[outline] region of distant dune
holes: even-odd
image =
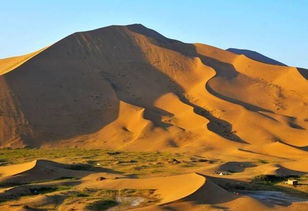
[[[254,60],[269,64],[277,65],[286,66],[286,65],[280,62],[263,55],[257,52],[249,50],[243,49],[230,48],[226,50],[240,55],[242,54]]]
[[[298,68],[298,70],[302,75],[305,79],[308,79],[308,69],[300,68]]]
[[[0,147],[67,147],[106,148],[143,151],[170,150],[197,152],[209,149],[239,149],[278,156],[289,157],[299,157],[306,153],[308,134],[308,85],[305,71],[276,62],[253,52],[240,50],[224,50],[203,44],[189,44],[167,38],[154,31],[143,26],[135,24],[126,26],[112,26],[85,32],[75,33],[40,51],[24,56],[0,60]]]

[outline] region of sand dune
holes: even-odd
[[[190,174],[186,175],[182,175],[165,177],[154,178],[140,179],[127,179],[109,180],[103,181],[99,184],[95,181],[88,181],[90,182],[85,181],[79,188],[83,188],[87,187],[89,188],[94,187],[98,187],[104,189],[122,189],[126,188],[139,189],[157,189],[156,193],[160,196],[161,200],[158,204],[164,204],[178,200],[189,196],[199,190],[206,182],[205,177],[200,176],[196,174]]]
[[[266,207],[252,199],[245,197],[240,197],[223,189],[205,177],[195,173],[173,176],[157,177],[142,179],[107,179],[98,182],[96,178],[99,177],[100,173],[96,173],[83,178],[80,184],[76,186],[75,190],[94,189],[120,190],[123,189],[151,189],[155,190],[155,194],[161,199],[153,205],[141,208],[137,208],[136,210],[160,210],[167,206],[175,207],[183,203],[192,208],[205,207],[209,207],[224,203],[229,203],[235,200],[235,205],[239,201],[243,201],[242,204],[246,204],[245,206],[241,205],[236,207],[242,208],[249,205],[245,203],[251,203],[258,204],[259,207]],[[37,196],[30,198],[23,199],[22,202],[19,202],[19,206],[0,205],[0,207],[19,210],[22,209],[27,209],[27,207],[22,204],[29,205],[28,208],[35,206],[44,206],[44,205],[56,203],[55,199],[58,198],[65,197],[65,195],[49,195],[47,196]],[[58,201],[59,202],[63,201],[63,204],[58,204],[58,208],[61,210],[73,209],[82,210],[84,205],[81,203],[66,203],[62,200]],[[0,193],[1,198],[14,194],[21,194],[26,192],[28,187],[26,186],[20,186],[8,190],[4,193]],[[63,165],[46,161],[42,161],[46,163],[45,167],[49,165],[58,167]],[[31,176],[38,176],[37,172],[32,171]],[[193,203],[199,204],[196,207],[191,204]],[[43,168],[40,165],[35,168]],[[62,175],[67,175],[65,171]],[[31,188],[36,187],[32,185]]]
[[[154,205],[146,207],[134,209],[132,210],[163,210],[168,208],[166,207],[179,207],[180,210],[187,210],[187,206],[190,209],[205,209],[203,208],[214,209],[217,204],[231,203],[233,207],[243,210],[247,209],[251,203],[255,205],[256,210],[266,209],[267,207],[261,203],[251,198],[245,197],[240,197],[223,189],[209,179],[199,174],[191,173],[193,174],[188,174],[164,177],[158,177],[142,179],[129,179],[105,180],[99,183],[92,179],[92,175],[89,180],[85,176],[84,182],[77,187],[81,189],[88,188],[117,189],[115,190],[128,188],[137,189],[156,189],[155,193],[162,199]]]
[[[169,39],[139,24],[129,26],[113,26],[86,32],[75,33],[47,48],[26,56],[1,60],[2,65],[0,81],[1,92],[0,115],[0,142],[2,147],[43,146],[77,146],[134,149],[142,148],[151,140],[152,145],[148,150],[181,148],[190,146],[196,150],[210,139],[222,139],[230,141],[255,145],[266,144],[279,140],[296,148],[306,145],[308,123],[305,119],[308,117],[307,100],[308,87],[306,79],[295,68],[262,63],[251,59],[243,55],[239,55],[203,44],[188,44]]]
[[[31,161],[33,162],[28,162],[26,163],[13,165],[7,166],[1,166],[0,169],[0,178],[11,176],[18,174],[22,172],[24,172],[31,169],[35,167],[36,163],[36,161]]]
[[[263,63],[271,64],[276,65],[286,66],[286,65],[280,62],[263,55],[257,52],[249,50],[243,49],[229,48],[225,50],[238,54],[242,54],[254,60],[259,61]]]
[[[15,69],[19,66],[26,62],[38,54],[46,49],[47,48],[43,48],[43,49],[21,56],[13,57],[2,59],[0,59],[0,75],[2,75],[9,72],[10,71]]]
[[[168,209],[181,210],[215,210],[219,208],[234,210],[246,210],[253,207],[253,210],[285,210],[286,206],[269,204],[249,196],[236,193],[222,188],[227,184],[232,184],[232,178],[240,179],[243,175],[257,175],[259,171],[270,174],[283,175],[303,175],[307,172],[294,171],[287,168],[287,162],[283,166],[271,164],[260,167],[256,165],[232,162],[226,163],[220,167],[220,171],[225,171],[240,172],[230,178],[222,177],[212,177],[197,173],[180,174],[173,176],[165,176],[142,178],[131,177],[109,171],[87,171],[80,169],[74,169],[71,165],[54,162],[46,160],[39,160],[18,165],[12,165],[0,168],[2,175],[0,179],[1,186],[13,184],[15,185],[12,187],[0,189],[0,200],[10,199],[10,201],[0,204],[0,208],[12,210],[18,210],[22,209],[29,210],[37,208],[65,210],[73,209],[80,210],[87,210],[87,206],[93,202],[99,200],[98,196],[94,195],[95,198],[86,198],[85,193],[96,193],[95,191],[145,190],[154,190],[155,197],[159,199],[147,205],[141,205],[132,203],[128,208],[135,210],[164,210]],[[298,201],[287,206],[287,210],[296,210],[299,208],[307,209],[307,203]],[[45,194],[33,193],[36,189],[37,191],[47,189],[54,187],[61,187],[64,185],[69,185],[70,189],[55,190]],[[239,179],[233,182],[239,186]],[[66,181],[65,178],[74,178],[76,179]],[[19,171],[11,171],[17,167]],[[205,172],[210,173],[206,168]]]
[[[8,166],[0,167],[0,184],[24,184],[36,181],[57,179],[63,177],[63,176],[68,177],[82,177],[90,173],[83,171],[77,171],[71,170],[69,165],[66,165],[46,160],[37,160],[22,164],[12,165]]]
[[[282,207],[270,207],[248,196],[236,196],[201,174],[216,176],[218,171],[233,171],[232,178],[247,182],[255,176],[264,174],[285,175],[307,175],[308,105],[308,93],[307,70],[283,65],[253,52],[232,52],[207,45],[198,43],[191,44],[169,39],[158,33],[139,24],[125,26],[111,26],[90,31],[74,33],[46,48],[30,54],[0,60],[0,147],[20,148],[24,147],[53,148],[61,147],[96,148],[130,151],[166,151],[203,156],[209,158],[214,163],[208,163],[199,171],[203,174],[190,173],[185,175],[132,179],[112,179],[108,173],[101,173],[109,178],[99,183],[93,178],[98,175],[84,171],[75,171],[64,165],[48,161],[40,160],[14,166],[0,167],[1,182],[8,183],[49,179],[55,179],[64,175],[82,178],[78,188],[93,187],[121,189],[126,188],[155,188],[161,197],[160,203],[141,209],[150,210],[211,210],[229,208],[233,210],[246,210],[253,206],[255,210],[279,209]],[[287,207],[295,210],[303,207],[300,203],[295,203]],[[45,196],[45,198],[34,198],[39,202],[56,200]],[[70,208],[65,203],[61,205],[63,210]],[[181,165],[189,165],[182,160]]]

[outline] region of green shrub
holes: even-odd
[[[269,175],[258,175],[253,178],[252,182],[261,184],[265,184],[269,185],[278,183],[286,180],[290,178],[298,178],[298,176],[294,175],[289,176],[285,176]]]
[[[97,201],[96,201],[90,204],[86,207],[88,210],[95,211],[99,211],[106,210],[110,208],[118,205],[118,202],[117,202],[113,200],[99,200]]]

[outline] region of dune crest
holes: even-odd
[[[19,66],[26,62],[32,58],[46,49],[48,48],[44,48],[37,51],[21,56],[13,57],[2,59],[0,59],[0,75],[2,75],[9,72],[10,71],[15,69]]]
[[[199,43],[189,44],[169,39],[158,33],[141,25],[136,24],[125,26],[112,26],[90,31],[74,33],[43,50],[23,56],[1,60],[0,93],[0,147],[48,147],[79,146],[91,148],[105,148],[154,151],[163,150],[199,151],[206,146],[216,149],[221,148],[221,143],[231,146],[252,151],[260,145],[283,149],[282,156],[288,156],[285,150],[290,149],[295,156],[305,152],[305,147],[308,134],[308,84],[306,79],[296,68],[271,64],[266,64],[241,55]],[[274,142],[279,142],[283,147],[275,146]],[[266,154],[277,154],[267,149]]]

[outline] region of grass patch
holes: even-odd
[[[161,169],[163,170],[173,164],[172,168],[185,168],[168,162],[171,160],[178,160],[181,164],[185,160],[190,160],[190,156],[178,153],[160,152],[134,152],[116,151],[100,149],[90,149],[68,148],[38,149],[25,148],[20,149],[0,149],[0,165],[8,165],[22,163],[40,159],[52,160],[57,162],[69,164],[67,168],[73,170],[97,171],[106,170],[112,170],[117,173],[145,175],[155,172],[155,169]],[[193,167],[197,164],[189,165]]]
[[[92,211],[101,210],[106,210],[112,207],[117,206],[122,209],[125,209],[137,206],[132,203],[137,199],[141,198],[144,199],[138,206],[142,206],[151,204],[159,201],[159,197],[155,193],[156,189],[122,189],[118,190],[110,189],[101,189],[85,188],[84,190],[78,191],[68,192],[67,196],[68,196],[67,200],[70,204],[75,201],[82,200],[82,198],[86,198],[87,202],[89,203],[86,207],[87,210],[94,210]]]
[[[153,197],[154,192],[155,194],[155,189],[123,189],[119,191],[119,194],[122,196],[129,197],[138,196],[149,197]]]
[[[261,159],[257,161],[260,163],[263,164],[268,164],[269,162],[269,161]]]
[[[74,198],[85,197],[89,197],[90,195],[86,193],[74,191],[75,192],[70,192],[68,195],[69,197]]]
[[[87,164],[91,166],[95,166],[98,162],[101,165],[117,165],[117,163],[127,163],[134,164],[138,162],[144,163],[151,162],[156,162],[169,160],[174,158],[179,159],[183,158],[182,154],[175,153],[159,152],[122,152],[99,149],[89,149],[69,148],[39,149],[24,148],[20,149],[0,149],[0,165],[5,165],[22,163],[38,159],[59,160],[68,160],[77,163]],[[76,168],[87,168],[90,166],[76,166]]]
[[[68,190],[72,188],[71,186],[63,185],[59,186],[49,186],[33,187],[34,188],[30,187],[29,189],[30,191],[33,195],[42,194],[53,192],[60,191]]]
[[[5,161],[5,165],[22,163],[32,161],[38,159],[50,159],[54,160],[55,159],[72,158],[73,161],[76,157],[76,159],[79,160],[84,156],[98,156],[102,150],[90,149],[77,149],[73,148],[59,149],[36,149],[26,148],[23,148],[19,149],[0,149],[0,159],[1,161]]]
[[[191,161],[191,156],[185,154],[165,152],[136,152],[116,151],[100,149],[90,149],[68,148],[39,149],[25,148],[21,149],[0,149],[0,166],[2,161],[3,161],[2,165],[8,165],[22,163],[40,159],[44,159],[67,164],[67,168],[71,170],[98,171],[107,171],[122,174],[134,174],[140,176],[152,174],[156,171],[158,175],[162,172],[168,172],[168,175],[177,174],[179,170],[187,167],[191,168],[186,171],[192,171],[193,168],[198,168],[206,164],[199,162]],[[179,161],[178,163],[170,162],[171,161]]]
[[[78,178],[74,177],[63,176],[63,177],[56,178],[55,180],[78,180]]]
[[[69,165],[67,169],[73,170],[77,170],[88,171],[94,170],[94,167],[92,165],[88,164],[71,164],[73,165]]]
[[[8,164],[7,160],[5,159],[0,159],[0,166],[3,166]]]
[[[111,200],[100,200],[96,201],[86,206],[86,209],[93,211],[97,211],[106,210],[110,208],[118,205],[119,203],[117,201]]]
[[[72,188],[71,186],[61,185],[63,186],[29,186],[25,185],[26,189],[19,192],[20,193],[9,194],[5,194],[1,196],[0,197],[0,202],[2,202],[19,199],[21,197],[36,195],[44,194],[54,192],[60,191],[64,191],[68,190]]]
[[[291,178],[299,178],[299,177],[295,175],[289,176],[285,176],[269,175],[257,175],[259,176],[255,176],[252,180],[253,183],[268,185],[274,185],[280,182],[286,181],[287,180]]]

